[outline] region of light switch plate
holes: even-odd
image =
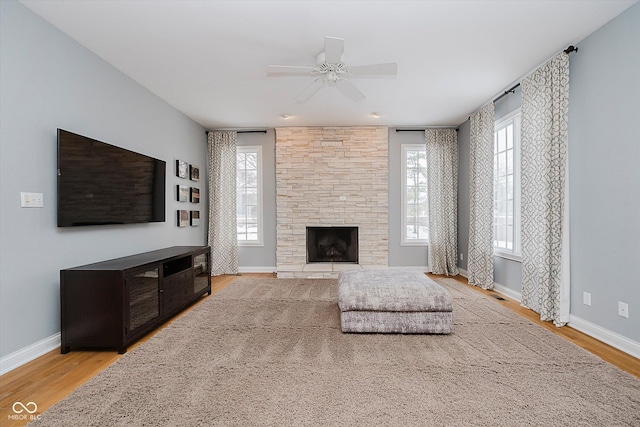
[[[21,203],[21,207],[26,208],[41,208],[44,206],[44,202],[43,193],[22,192],[20,193]]]

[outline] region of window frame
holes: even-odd
[[[257,240],[243,240],[237,239],[238,246],[264,246],[263,229],[263,164],[262,146],[256,145],[249,146],[236,146],[236,165],[237,163],[237,155],[241,153],[257,153],[257,181],[256,185],[257,189],[257,232],[258,236]],[[239,191],[238,183],[236,180],[236,195]],[[239,200],[236,200],[236,210],[237,212]],[[236,228],[238,225],[238,220],[236,216]],[[236,235],[238,234],[236,230]]]
[[[498,131],[506,127],[510,124],[513,124],[514,133],[513,138],[513,203],[514,218],[513,221],[513,249],[511,250],[493,245],[494,256],[508,259],[519,262],[522,262],[521,243],[521,109],[518,108],[495,121],[494,128],[494,165],[496,157],[497,137]],[[493,224],[495,233],[495,212],[496,198],[494,193],[493,199],[494,201],[494,219]],[[494,189],[497,177],[494,174]]]
[[[429,245],[428,235],[426,239],[407,239],[406,231],[407,229],[407,152],[420,150],[425,152],[426,156],[426,144],[401,144],[401,161],[402,165],[401,170],[402,175],[401,178],[401,240],[400,245],[403,246],[426,247]],[[428,223],[428,194],[427,196],[427,225]]]

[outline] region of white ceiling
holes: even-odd
[[[559,51],[578,42],[633,4],[638,0],[432,1],[165,1],[136,0],[114,1],[22,0],[23,4],[167,102],[208,129],[322,125],[331,126],[382,124],[392,126],[459,125],[471,113]],[[345,62],[349,65],[394,62],[398,64],[398,78],[352,80],[368,98],[357,103],[346,98],[334,87],[325,87],[306,103],[298,104],[293,99],[312,81],[312,77],[266,77],[268,64],[315,66],[315,58],[323,49],[325,35],[345,38]],[[369,116],[374,110],[383,114],[378,120]],[[294,115],[286,122],[278,116],[282,113]]]

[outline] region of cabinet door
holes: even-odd
[[[160,315],[159,292],[159,267],[129,274],[126,279],[129,299],[129,322],[128,335],[135,333],[136,329],[146,324]]]
[[[163,306],[163,315],[166,315],[184,307],[190,296],[193,280],[193,273],[191,268],[180,272],[169,277],[164,277],[162,284]]]
[[[209,252],[198,254],[199,255],[194,256],[193,266],[194,276],[194,285],[193,294],[196,295],[209,288],[210,280],[210,271]]]

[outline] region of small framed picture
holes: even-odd
[[[177,185],[177,201],[182,202],[186,202],[189,200],[189,196],[190,190],[188,186]]]
[[[193,203],[199,203],[200,199],[200,196],[199,189],[194,187],[191,187],[190,196],[190,201]]]
[[[193,181],[199,181],[199,168],[195,166],[191,165],[189,166],[190,174],[190,180]]]
[[[176,160],[176,176],[184,179],[188,178],[189,170],[189,165],[187,162],[180,160]]]
[[[193,226],[198,226],[200,221],[200,211],[194,210],[196,211],[190,211],[191,223],[190,225]]]
[[[189,211],[187,210],[178,210],[177,213],[177,223],[178,227],[185,227],[189,225]]]

